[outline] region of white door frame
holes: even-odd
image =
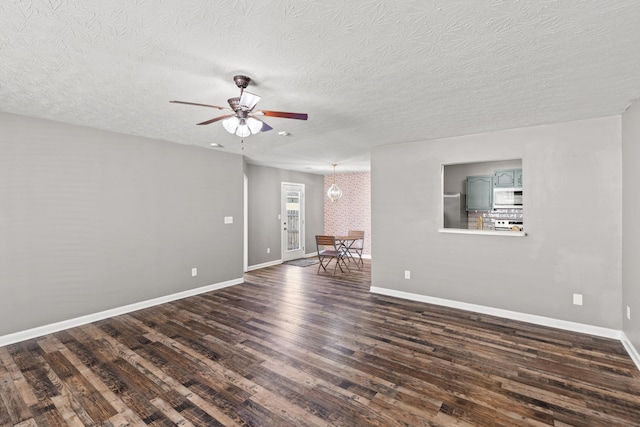
[[[282,259],[284,261],[301,258],[305,256],[305,184],[285,182],[281,182],[281,237]],[[288,248],[287,229],[289,225],[287,221],[286,196],[287,188],[291,191],[300,191],[300,200],[299,249],[291,251]]]

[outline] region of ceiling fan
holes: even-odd
[[[251,80],[249,77],[242,75],[235,75],[234,80],[237,87],[240,88],[240,96],[227,99],[230,107],[222,107],[206,104],[172,100],[171,103],[175,103],[207,107],[232,112],[197,124],[199,125],[207,125],[222,120],[223,127],[230,133],[235,133],[237,136],[244,137],[261,132],[272,130],[270,126],[261,119],[255,116],[261,116],[285,118],[303,120],[307,120],[308,116],[306,113],[296,113],[265,110],[260,110],[254,111],[255,106],[261,98],[260,96],[244,91]]]

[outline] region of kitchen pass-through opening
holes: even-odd
[[[443,191],[442,198],[442,229],[450,229],[469,230],[493,232],[522,232],[526,231],[525,214],[524,175],[522,165],[522,159],[448,164],[442,166]]]

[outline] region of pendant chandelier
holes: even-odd
[[[327,192],[327,195],[332,202],[335,202],[342,197],[342,191],[336,184],[336,172],[335,167],[336,169],[337,164],[332,164],[333,168],[334,168],[333,183]]]

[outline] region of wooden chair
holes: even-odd
[[[335,236],[316,235],[316,243],[319,265],[317,274],[319,274],[321,268],[326,272],[328,272],[326,268],[333,259],[335,263],[332,276],[335,276],[336,268],[339,267],[342,273],[344,273],[343,266],[350,270],[345,261],[347,254],[345,250],[337,245],[336,242]]]
[[[349,254],[356,262],[359,269],[363,264],[362,256],[364,245],[364,240],[365,232],[358,230],[349,230],[348,235],[350,237],[356,239],[349,247]],[[356,259],[354,255],[357,255],[357,259]]]

